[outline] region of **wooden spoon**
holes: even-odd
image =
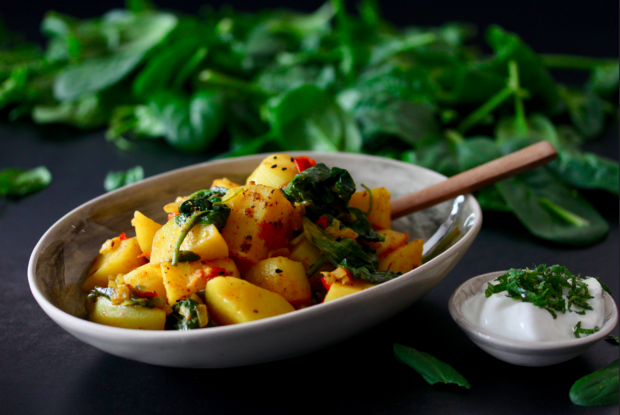
[[[391,206],[391,219],[394,220],[454,198],[459,195],[466,194],[513,176],[536,168],[548,163],[557,157],[557,151],[551,143],[545,141],[527,147],[523,149],[461,173],[441,182],[416,192],[392,201]]]

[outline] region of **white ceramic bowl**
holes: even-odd
[[[524,341],[508,338],[494,333],[477,326],[466,320],[461,311],[463,302],[479,293],[482,286],[507,272],[508,271],[499,271],[478,276],[468,280],[457,288],[449,300],[449,309],[451,316],[472,341],[482,349],[493,356],[506,362],[522,366],[547,366],[567,361],[579,355],[587,350],[600,340],[606,337],[615,327],[618,321],[618,310],[612,297],[605,292],[603,294],[605,308],[604,321],[599,331],[594,334],[572,340],[545,342]]]
[[[53,320],[78,339],[111,354],[153,364],[178,367],[230,367],[271,361],[299,355],[328,346],[369,328],[404,310],[437,285],[456,264],[468,249],[480,229],[482,217],[479,205],[472,196],[467,196],[460,221],[461,238],[437,257],[401,277],[351,296],[284,315],[244,324],[189,331],[145,331],[116,328],[85,321],[84,293],[79,289],[91,262],[103,241],[124,232],[130,233],[133,214],[136,209],[162,223],[166,220],[162,206],[179,195],[189,194],[198,189],[209,187],[213,179],[225,177],[241,183],[266,155],[246,157],[205,163],[165,173],[101,196],[77,208],[62,218],[45,233],[32,253],[28,270],[29,284],[36,301]],[[358,185],[362,183],[370,187],[386,186],[392,193],[392,197],[399,197],[443,180],[444,176],[423,168],[383,158],[356,154],[304,152],[291,155],[305,154],[331,167],[336,166],[349,170]],[[448,202],[393,222],[394,228],[427,240],[449,215],[452,202]]]

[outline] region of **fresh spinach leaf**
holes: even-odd
[[[569,394],[570,398],[573,403],[580,406],[596,406],[603,405],[618,404],[619,400],[619,362],[617,358],[616,360],[607,366],[581,378],[572,385]]]
[[[110,171],[106,176],[104,182],[104,187],[107,192],[112,191],[124,186],[140,181],[144,178],[144,169],[140,166],[136,166],[125,171]]]
[[[460,171],[465,171],[494,160],[502,156],[502,153],[497,145],[492,139],[485,137],[472,137],[460,141],[455,145],[457,162]]]
[[[205,327],[208,323],[208,319],[206,306],[190,298],[186,298],[177,302],[172,306],[173,312],[167,318],[166,325],[166,329],[173,330],[191,330]]]
[[[586,85],[587,88],[593,91],[603,98],[609,100],[613,99],[614,95],[618,94],[619,76],[619,66],[618,62],[603,65],[599,65],[594,68]]]
[[[572,122],[579,131],[587,138],[591,138],[600,134],[604,128],[605,118],[604,104],[601,98],[593,91],[587,89],[583,92],[576,90],[564,88],[560,88],[559,91],[567,107]]]
[[[48,169],[44,165],[30,170],[19,169],[15,168],[0,170],[0,197],[20,197],[37,192],[45,188],[51,183],[52,177]]]
[[[592,153],[577,151],[579,150],[560,149],[557,160],[549,164],[549,168],[554,172],[566,183],[580,189],[599,189],[604,190],[616,195],[619,194],[620,185],[619,181],[620,173],[618,162],[612,160]]]
[[[606,340],[616,344],[620,344],[620,337],[612,335],[608,335],[606,338]]]
[[[475,193],[476,199],[480,205],[483,210],[493,211],[508,212],[512,211],[499,191],[495,185],[493,185],[482,189]]]
[[[427,353],[419,351],[413,348],[398,344],[394,344],[394,355],[398,361],[409,366],[421,375],[428,384],[432,385],[441,382],[445,384],[452,383],[470,389],[471,385],[462,375],[449,365],[441,361],[435,357]]]

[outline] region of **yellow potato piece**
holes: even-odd
[[[250,184],[250,182],[257,184],[278,188],[282,185],[286,184],[292,180],[299,172],[294,161],[293,157],[287,154],[274,154],[265,158],[261,163],[247,179],[246,184]]]
[[[378,270],[391,270],[395,272],[402,272],[403,274],[412,270],[421,265],[422,265],[422,254],[424,241],[420,239],[417,239],[398,248],[380,259]]]
[[[89,314],[89,320],[96,323],[116,327],[132,329],[151,330],[164,330],[166,319],[166,314],[164,310],[157,308],[151,308],[140,306],[131,306],[113,305],[106,297],[99,297],[92,312]]]
[[[180,250],[190,251],[200,256],[201,260],[210,260],[219,258],[228,257],[229,252],[226,242],[217,228],[213,225],[195,225],[186,236],[181,246]],[[181,227],[176,224],[174,218],[170,220],[156,233],[154,238],[150,261],[155,264],[165,261],[170,261],[173,255],[177,239],[181,231]]]
[[[135,229],[138,242],[143,253],[149,253],[152,249],[153,238],[157,231],[162,228],[162,225],[152,220],[137,210],[134,215],[134,219],[131,222]]]
[[[88,273],[88,277],[82,285],[81,289],[87,292],[91,291],[95,286],[108,287],[108,277],[120,274],[126,274],[146,263],[146,259],[137,257],[142,254],[142,252],[136,237],[127,239],[121,241],[119,237],[108,241],[103,245],[108,247],[101,250],[105,253],[100,253],[95,259]]]
[[[223,187],[229,189],[235,187],[239,187],[239,185],[231,181],[226,178],[221,178],[223,179],[215,179],[212,183],[211,187]]]
[[[294,306],[298,306],[307,303],[310,299],[312,295],[310,285],[304,266],[299,262],[281,256],[263,260],[250,268],[248,272],[243,276],[245,280],[257,286],[279,294]]]
[[[324,302],[332,301],[364,290],[372,287],[376,285],[365,281],[356,280],[352,280],[349,284],[342,284],[338,282],[333,283],[325,297]]]
[[[133,287],[145,292],[151,292],[155,291],[158,295],[160,297],[165,300],[167,297],[160,266],[159,264],[147,263],[123,276],[124,283],[133,286]]]
[[[241,269],[242,273],[250,266],[268,257],[268,253],[288,246],[289,240],[292,236],[294,217],[297,213],[292,205],[284,196],[280,190],[261,185],[251,185],[229,190],[226,197],[236,194],[242,188],[241,192],[227,202],[227,206],[232,209],[226,225],[222,230],[222,235],[230,250],[230,256],[238,260],[238,266],[245,262],[245,266]]]
[[[243,323],[279,315],[294,311],[293,307],[280,295],[256,286],[244,280],[228,277],[217,277],[207,283],[205,293],[209,314],[217,324],[223,325]]]
[[[165,261],[159,264],[163,278],[163,284],[166,290],[169,305],[174,305],[177,301],[205,288],[207,281],[221,275],[230,276],[236,278],[240,278],[239,272],[233,260],[229,258],[215,259],[217,260],[188,262],[180,263],[174,266],[169,262]]]
[[[373,200],[373,209],[367,217],[372,226],[376,229],[387,229],[391,228],[391,208],[390,199],[391,195],[388,189],[384,187],[371,189]],[[367,190],[353,194],[349,203],[350,206],[358,208],[364,212],[368,212],[370,198]]]
[[[371,247],[377,250],[377,254],[380,258],[384,256],[398,248],[404,245],[409,237],[409,235],[405,233],[401,233],[390,229],[383,229],[376,232],[386,237],[384,242],[371,243]]]

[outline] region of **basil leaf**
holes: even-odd
[[[572,385],[569,394],[570,398],[573,403],[580,406],[596,406],[603,405],[618,404],[619,400],[619,360],[617,359],[607,366],[581,378]]]
[[[115,190],[126,185],[134,183],[143,179],[144,177],[144,169],[140,166],[136,166],[125,171],[110,171],[106,176],[104,182],[104,187],[106,191],[110,191]]]
[[[52,179],[51,174],[44,165],[30,170],[14,169],[5,169],[0,171],[0,197],[21,197],[41,190],[49,185]]]
[[[465,378],[449,365],[441,361],[428,353],[417,351],[416,349],[398,344],[394,344],[394,355],[398,361],[409,366],[419,373],[424,379],[428,383],[432,385],[441,382],[446,384],[451,383],[470,389],[471,385]]]

